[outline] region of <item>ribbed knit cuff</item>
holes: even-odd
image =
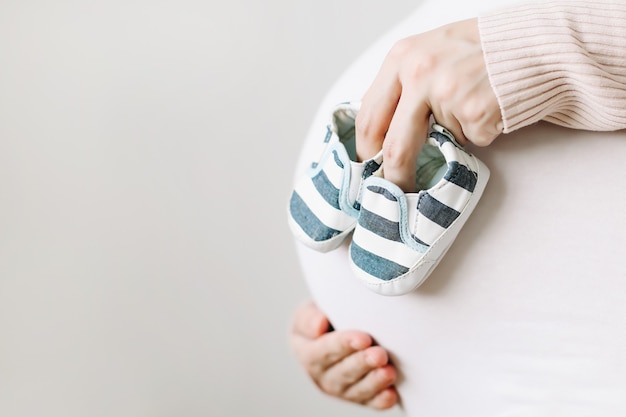
[[[505,134],[541,120],[573,128],[591,130],[617,130],[626,128],[626,1],[571,1],[548,1],[540,3],[527,3],[487,14],[479,17],[479,29],[488,72],[502,112]]]

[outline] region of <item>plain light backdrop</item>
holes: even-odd
[[[341,72],[370,44],[417,5],[417,1],[327,0],[269,1],[131,0],[69,1],[3,0],[0,4],[0,417],[286,416],[372,416],[381,414],[320,395],[298,366],[286,340],[292,310],[308,297],[285,221],[285,208],[298,150],[320,100]],[[401,415],[397,409],[384,415]]]

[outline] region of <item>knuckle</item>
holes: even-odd
[[[432,74],[437,66],[438,62],[437,56],[435,54],[422,52],[422,53],[414,55],[410,62],[409,66],[407,69],[407,76],[414,82],[418,82],[423,81],[423,79]]]
[[[417,42],[413,36],[399,40],[394,44],[389,53],[387,58],[399,66],[401,73],[401,77],[408,81],[419,81],[427,75],[433,72],[438,63],[438,58],[436,54],[428,50],[423,43]]]
[[[390,59],[395,60],[402,59],[413,47],[413,43],[409,37],[396,41],[390,50],[388,56]]]
[[[445,71],[439,75],[433,85],[431,92],[431,102],[440,104],[451,101],[457,93],[459,89],[459,82],[457,77],[449,71]]]
[[[466,123],[478,123],[483,119],[486,114],[486,107],[484,103],[480,100],[476,99],[468,99],[460,106],[459,113],[459,120]]]

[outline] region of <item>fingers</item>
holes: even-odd
[[[469,141],[480,146],[486,146],[502,133],[503,127],[499,103],[489,81],[476,18],[447,25],[426,33],[399,40],[385,59],[378,74],[362,100],[361,108],[356,121],[357,155],[361,160],[372,156],[383,147],[384,177],[396,184],[405,192],[415,192],[415,160],[426,138],[430,115],[434,115],[435,120],[450,131],[462,146]]]
[[[397,377],[397,373],[394,367],[388,363],[388,356],[383,348],[375,346],[349,356],[329,369],[320,379],[318,384],[323,391],[331,395],[350,401],[371,406],[380,409],[391,407],[397,400],[397,394],[393,386]],[[383,393],[391,388],[391,392]]]
[[[426,100],[436,122],[450,131],[458,142],[464,146],[467,142],[464,134],[462,125],[457,116],[456,108],[460,101],[463,106],[463,100],[459,98],[459,90],[468,90],[468,82],[456,71],[462,63],[463,57],[455,57],[450,60],[445,67],[438,68],[435,76],[433,76],[428,91]]]
[[[326,393],[342,399],[366,405],[376,409],[385,409],[391,407],[398,402],[398,395],[393,385],[397,377],[396,369],[388,363],[390,359],[385,349],[379,346],[372,346],[373,339],[365,333],[356,331],[327,331],[330,327],[329,321],[313,303],[305,303],[298,308],[294,317],[290,340],[296,355],[313,381]]]
[[[372,341],[368,335],[360,332],[335,332],[327,333],[330,328],[330,323],[322,311],[312,302],[307,302],[298,307],[294,315],[290,339],[292,347],[298,358],[307,371],[315,380],[319,379],[320,375],[328,368],[348,355],[358,350],[366,348],[371,345]]]
[[[318,339],[310,347],[312,353],[309,354],[310,360],[308,366],[309,372],[313,375],[316,380],[321,380],[325,372],[354,353],[364,349],[371,345],[372,341],[370,336],[364,333],[352,331],[337,332],[329,333]]]
[[[361,161],[373,157],[382,149],[382,145],[402,91],[402,87],[399,82],[398,75],[393,67],[393,62],[387,60],[382,66],[373,83],[363,98],[361,107],[355,121],[357,141],[357,158]]]
[[[328,369],[321,377],[319,381],[320,387],[325,391],[336,396],[343,396],[347,399],[352,401],[361,402],[372,397],[377,392],[386,387],[391,384],[382,385],[371,383],[376,381],[369,381],[365,384],[360,384],[360,388],[355,385],[365,378],[372,371],[377,372],[379,368],[385,366],[389,360],[386,351],[382,348],[378,346],[373,346],[345,357]],[[368,396],[364,396],[363,391],[372,391]]]
[[[394,387],[388,387],[378,393],[372,398],[363,404],[367,406],[375,409],[382,410],[388,409],[392,407],[399,402],[399,395]]]
[[[386,365],[372,370],[365,375],[362,379],[348,387],[343,395],[347,399],[354,402],[365,404],[371,401],[380,393],[384,390],[393,386],[397,377],[397,371],[390,365]]]
[[[363,380],[351,387],[351,391],[358,392],[358,394],[354,394],[354,401],[379,409],[384,409],[393,406],[397,401],[399,397],[393,384],[395,382],[397,373],[393,367],[387,366],[375,370],[369,373]],[[345,394],[349,398],[353,396],[351,392]],[[362,390],[360,387],[364,387]]]
[[[486,146],[492,143],[503,131],[502,118],[497,99],[493,93],[488,77],[484,74],[482,78],[477,76],[474,83],[471,88],[465,96],[466,98],[463,103],[460,103],[457,113],[463,127],[463,133],[466,138],[474,144],[478,146]]]
[[[292,346],[298,358],[311,377],[319,384],[319,382],[327,370],[350,355],[371,346],[372,340],[370,336],[362,332],[352,331],[330,332],[313,339],[302,335],[294,330],[291,339]]]
[[[351,401],[364,404],[370,402],[381,392],[386,389],[391,387],[395,381],[396,377],[396,372],[394,368],[390,366],[386,366],[374,370],[370,372],[360,381],[352,385],[344,394],[345,398]]]
[[[455,87],[456,91],[453,97],[446,101],[447,105],[445,111],[461,128],[461,132],[454,131],[455,126],[447,127],[454,134],[457,141],[464,144],[466,139],[477,145],[488,145],[503,131],[498,125],[501,119],[499,104],[489,81],[482,50],[479,44],[472,47],[468,47],[465,55],[461,56],[454,66],[458,68],[463,68],[463,71],[456,75],[457,83]],[[437,92],[433,90],[433,96]]]
[[[399,186],[405,192],[414,192],[416,180],[415,165],[416,159],[426,139],[428,128],[430,110],[426,104],[419,90],[412,88],[407,88],[401,97],[389,127],[383,146],[384,174],[385,178]]]

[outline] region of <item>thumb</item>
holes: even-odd
[[[323,313],[313,302],[309,301],[298,307],[294,315],[292,331],[295,335],[299,335],[308,339],[316,339],[328,331],[330,327],[330,324],[327,317]]]

